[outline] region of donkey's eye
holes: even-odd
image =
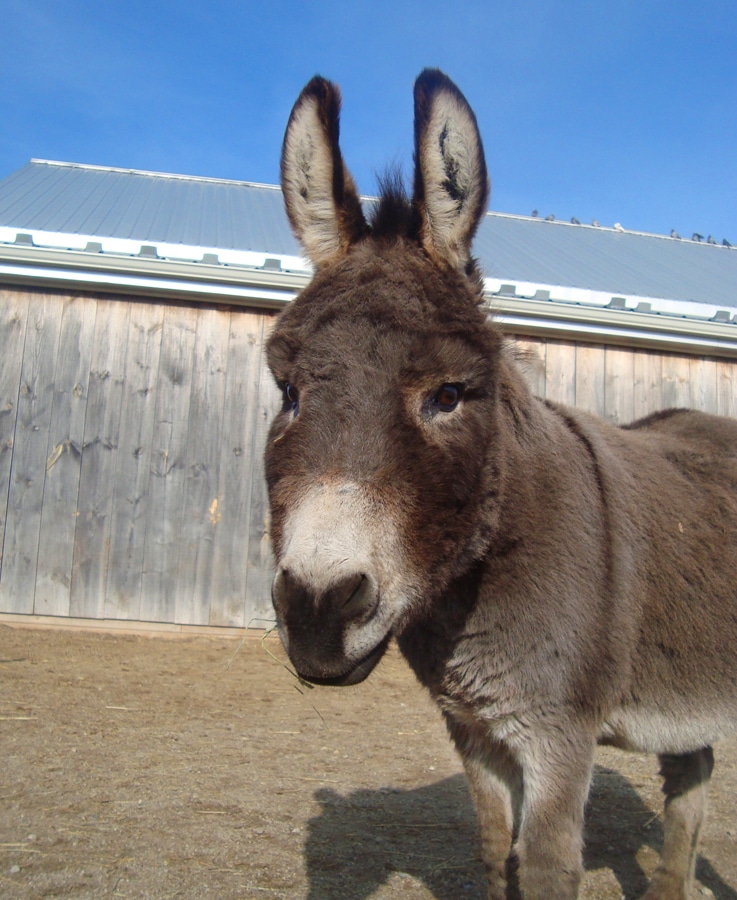
[[[448,413],[454,411],[462,398],[465,386],[463,384],[451,383],[445,383],[430,397],[425,409],[431,416],[438,412]]]
[[[286,382],[282,388],[284,399],[284,405],[285,409],[291,409],[296,416],[299,406],[299,393],[296,387],[290,383]]]

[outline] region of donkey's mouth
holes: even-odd
[[[365,680],[374,669],[385,653],[391,636],[387,634],[373,650],[348,671],[340,675],[319,677],[299,673],[301,678],[311,684],[319,686],[348,686],[357,684]]]

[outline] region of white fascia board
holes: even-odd
[[[627,347],[651,348],[673,353],[684,353],[689,355],[737,358],[737,327],[726,325],[736,331],[734,337],[716,336],[710,332],[704,334],[701,328],[686,328],[684,322],[681,328],[665,328],[643,327],[645,323],[597,323],[589,321],[564,320],[553,318],[533,317],[493,312],[493,318],[507,333],[512,334],[553,338],[575,342],[610,344]],[[715,326],[714,330],[724,331],[726,326]],[[635,324],[640,327],[627,327]]]
[[[692,317],[697,319],[710,320],[723,310],[729,313],[731,317],[737,310],[702,302],[694,302],[649,296],[529,282],[512,279],[486,278],[484,282],[485,294],[493,298],[499,295],[531,299],[536,299],[541,294],[548,294],[550,302],[602,308],[609,307],[614,299],[624,301],[624,308],[628,310],[650,311],[657,314],[679,317]],[[515,290],[513,294],[504,290],[511,287]]]
[[[51,233],[29,232],[34,244],[16,240],[19,229],[0,229],[0,282],[143,296],[280,309],[310,282],[311,272],[304,259],[273,254],[155,244],[155,255],[141,255],[141,242],[120,243],[91,236],[77,236],[77,247],[54,246]],[[723,314],[726,321],[710,321],[721,309],[700,303],[689,304],[658,298],[629,296],[504,279],[485,279],[485,299],[488,307],[505,332],[563,339],[658,348],[666,351],[737,358],[737,323],[732,309]],[[89,244],[102,244],[103,253],[85,249]],[[56,236],[59,243],[69,244],[70,235]],[[265,261],[278,259],[280,268],[271,268]]]
[[[15,284],[33,284],[68,290],[72,289],[206,302],[220,302],[278,309],[288,303],[309,280],[310,274],[303,271],[284,271],[284,260],[271,254],[261,254],[261,266],[229,265],[217,261],[195,262],[179,259],[163,259],[158,256],[119,255],[81,250],[57,249],[14,242],[10,244],[0,244],[0,282]],[[264,260],[279,259],[280,269],[263,266]]]
[[[216,281],[173,279],[138,276],[132,274],[74,269],[52,269],[45,267],[4,264],[0,260],[0,279],[14,283],[33,281],[55,287],[73,286],[78,289],[150,296],[167,295],[177,299],[208,300],[260,306],[278,309],[285,305],[296,296],[296,291],[265,289],[251,284],[242,286]]]
[[[23,229],[0,226],[0,244],[15,245],[18,234],[29,235],[35,248],[72,251],[87,251],[89,244],[100,245],[100,253],[113,256],[136,257],[140,255],[142,247],[153,246],[159,258],[187,262],[200,262],[206,257],[216,257],[219,264],[262,269],[267,259],[278,259],[283,270],[311,273],[311,265],[304,258],[291,255],[190,245],[176,243],[152,242],[121,238]]]
[[[730,321],[715,321],[654,313],[628,308],[591,307],[501,294],[487,297],[487,307],[496,322],[508,333],[590,343],[613,344],[630,347],[655,348],[664,351],[697,355],[737,358],[737,323]]]

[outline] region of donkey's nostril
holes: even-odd
[[[369,615],[374,611],[378,597],[374,582],[370,577],[363,573],[358,573],[345,577],[335,584],[326,592],[325,602],[344,618],[357,618]]]
[[[364,575],[358,573],[343,578],[330,588],[325,595],[325,599],[331,606],[337,610],[342,610],[349,604],[356,593],[360,590],[364,580]]]
[[[290,583],[290,576],[287,569],[278,569],[272,583],[272,588],[271,592],[273,605],[277,611],[285,604],[288,598]]]
[[[358,578],[354,588],[352,592],[345,602],[344,608],[358,599],[359,601],[365,592],[365,589],[368,583],[367,577],[362,573]]]
[[[376,582],[372,576],[360,572],[341,576],[324,588],[320,589],[296,577],[286,568],[279,568],[272,584],[272,599],[277,613],[282,616],[299,615],[304,611],[311,609],[316,613],[344,620],[368,619],[374,612],[379,602],[379,594]]]

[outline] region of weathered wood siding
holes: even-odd
[[[4,290],[0,298],[0,612],[232,626],[263,625],[271,618],[269,591],[271,565],[262,455],[267,426],[279,399],[263,360],[264,335],[274,315],[237,308],[150,304],[120,299]]]
[[[528,381],[539,396],[585,409],[618,423],[625,423],[661,409],[671,407],[691,407],[722,415],[737,416],[737,361],[702,358],[638,349],[606,346],[582,342],[569,342],[513,336]]]
[[[280,399],[264,364],[263,343],[274,313],[229,307],[150,303],[119,298],[0,288],[0,613],[206,625],[265,626],[272,620],[269,592],[272,567],[262,456],[267,427]],[[531,387],[542,396],[587,408],[618,423],[670,405],[687,405],[737,417],[736,362],[517,336],[516,341]]]

